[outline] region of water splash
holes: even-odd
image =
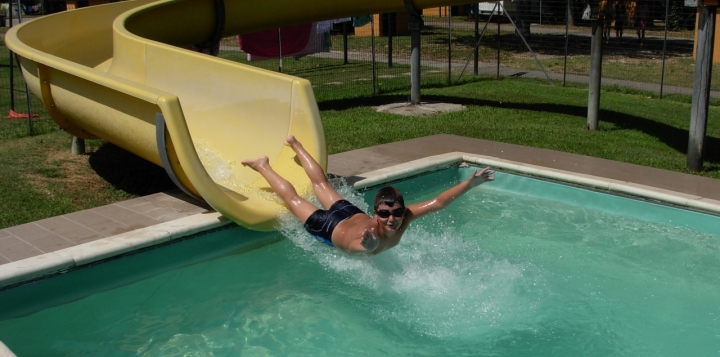
[[[485,252],[476,237],[465,237],[446,225],[412,226],[404,235],[401,244],[390,250],[376,256],[351,256],[321,244],[308,234],[294,217],[287,216],[282,219],[281,233],[323,266],[332,275],[338,277],[343,283],[364,288],[368,295],[358,300],[378,301],[383,303],[369,303],[363,308],[380,320],[394,320],[422,335],[440,338],[474,339],[482,335],[490,338],[493,330],[524,329],[539,318],[539,305],[543,303],[542,278],[538,268],[528,264],[514,263]],[[336,188],[350,201],[367,211],[367,203],[341,180]]]

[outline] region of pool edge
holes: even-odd
[[[720,214],[720,201],[635,183],[568,171],[512,161],[489,156],[460,152],[452,152],[444,154],[432,156],[384,168],[359,175],[364,178],[354,183],[352,188],[359,190],[387,182],[403,179],[425,172],[434,170],[464,162],[484,166],[490,166],[507,171],[603,190],[615,193],[633,196],[697,210]]]
[[[0,265],[0,289],[10,286],[89,264],[116,256],[174,240],[201,232],[225,226],[233,223],[217,212],[208,212],[194,215],[105,238],[32,257]]]

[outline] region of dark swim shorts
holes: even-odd
[[[311,234],[326,244],[333,246],[331,241],[332,233],[337,225],[341,222],[357,214],[364,214],[364,212],[346,200],[338,200],[327,210],[318,210],[312,213],[311,215],[304,224],[305,229]]]

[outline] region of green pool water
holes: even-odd
[[[473,190],[444,211],[416,222],[396,248],[374,257],[349,257],[316,241],[288,216],[280,233],[260,233],[233,227],[0,292],[0,339],[19,356],[466,356],[708,356],[720,354],[720,217],[709,215],[498,172],[495,181]],[[450,169],[396,183],[406,194],[406,203],[427,199],[469,174],[469,169]],[[366,210],[374,190],[355,195],[344,186],[342,193]]]

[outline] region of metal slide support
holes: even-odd
[[[278,41],[278,45],[279,61],[278,65],[279,67],[278,72],[282,74],[283,64],[282,45],[281,30],[280,26],[279,28],[278,26],[278,37],[277,35]]]
[[[86,152],[85,147],[85,143],[84,139],[73,136],[72,138],[71,145],[71,153],[75,155],[84,155]]]
[[[212,36],[205,42],[200,44],[196,44],[200,51],[207,54],[211,54],[217,56],[218,54],[215,50],[217,49],[216,45],[218,45],[223,35],[225,27],[226,10],[225,9],[224,0],[214,0],[213,2],[215,6],[215,27]]]
[[[423,23],[422,17],[415,8],[411,0],[404,0],[405,5],[410,17],[408,26],[411,33],[411,104],[417,105],[421,102],[420,98],[421,64],[420,54],[421,38],[421,30]]]
[[[701,171],[703,167],[703,153],[707,122],[709,101],[710,97],[713,49],[715,33],[716,6],[699,6],[700,11],[698,24],[697,37],[697,46],[690,122],[687,161],[687,168],[692,171]]]
[[[173,169],[168,156],[166,142],[166,135],[167,135],[163,113],[156,113],[156,140],[159,154],[164,169],[174,184],[186,194],[201,201],[205,201],[203,199],[198,197],[181,183]]]
[[[601,20],[593,19],[592,24],[591,49],[591,56],[589,82],[588,99],[587,124],[587,130],[597,130],[598,126],[598,117],[600,98],[602,67],[602,27]]]

